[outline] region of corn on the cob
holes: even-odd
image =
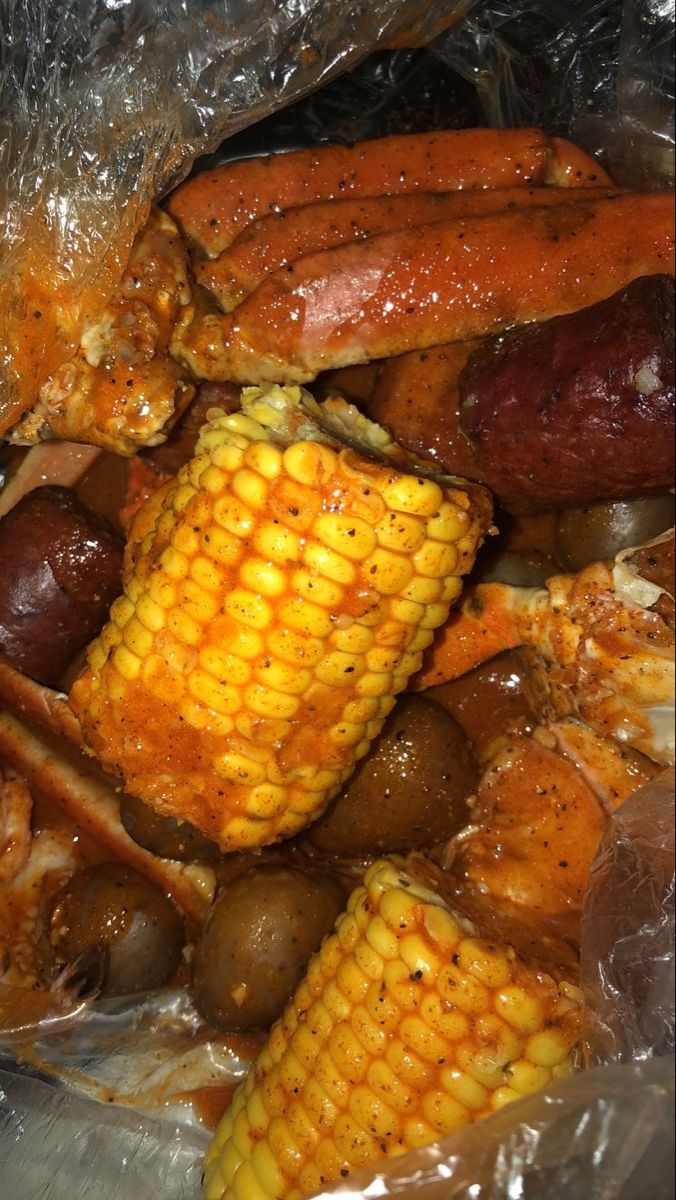
[[[111,620],[89,651],[89,666],[73,688],[71,701],[90,749],[122,775],[126,788],[141,798],[200,827],[226,849],[264,844],[293,834],[320,814],[364,755],[457,597],[491,517],[486,491],[454,480],[443,484],[418,473],[384,432],[341,402],[320,406],[298,389],[273,389],[264,395],[256,388],[244,393],[243,411],[230,415],[212,411],[191,460],[162,497],[150,499],[150,516],[139,514],[136,543],[130,544],[124,595],[113,605]]]
[[[526,966],[511,948],[479,939],[473,927],[442,904],[431,873],[420,882],[414,871],[383,860],[370,869],[332,935],[326,939],[245,1083],[240,1086],[208,1152],[205,1184],[206,1200],[296,1200],[316,1194],[331,1182],[375,1161],[434,1141],[541,1087],[571,1069],[572,1052],[580,1036],[581,1007],[578,990]]]

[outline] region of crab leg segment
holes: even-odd
[[[590,198],[588,189],[542,187],[526,189],[522,187],[484,190],[377,197],[358,200],[328,201],[271,214],[248,226],[218,259],[196,259],[194,267],[197,280],[214,295],[223,311],[231,312],[273,272],[305,256],[393,231],[427,224],[442,220],[467,218],[516,209],[543,208]],[[617,195],[618,191],[597,189],[594,195]]]
[[[591,199],[546,210],[516,211],[401,230],[307,257],[272,275],[231,316],[206,312],[172,341],[172,353],[184,361],[199,378],[255,383],[267,381],[306,382],[322,371],[497,332],[505,328],[568,313],[607,298],[639,276],[674,271],[674,212],[671,194],[627,194],[600,200]]]
[[[228,247],[243,228],[267,214],[320,201],[415,193],[522,186],[564,182],[575,186],[611,184],[611,180],[595,161],[565,142],[553,144],[539,129],[528,128],[509,130],[472,129],[420,135],[395,136],[349,146],[323,146],[288,154],[253,158],[198,175],[173,193],[168,208],[189,241],[208,257],[215,257]]]
[[[179,907],[194,920],[203,921],[213,895],[214,879],[208,868],[184,865],[152,855],[138,845],[129,837],[120,820],[118,800],[112,788],[55,752],[10,714],[0,712],[0,756],[24,778],[30,788],[36,788],[61,808],[100,844],[109,848],[112,856],[120,859],[146,876],[171,896]]]

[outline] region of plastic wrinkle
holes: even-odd
[[[675,812],[672,771],[636,792],[612,817],[591,871],[582,926],[582,981],[593,1017],[589,1040],[593,1062],[638,1060],[673,1051],[675,1036],[675,978],[674,945],[675,934],[674,889]]]

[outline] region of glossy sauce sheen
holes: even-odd
[[[533,211],[517,211],[461,221],[444,222],[383,235],[358,244],[310,256],[268,278],[231,316],[208,316],[192,325],[177,350],[205,378],[259,382],[273,362],[273,375],[294,382],[311,380],[322,370],[498,332],[512,325],[545,320],[606,299],[638,276],[674,271],[674,208],[671,194],[633,194]]]
[[[454,218],[464,218],[517,209],[543,208],[567,202],[575,202],[588,196],[588,190],[550,187],[525,188],[521,187],[457,192],[375,197],[358,200],[327,201],[270,215],[245,228],[230,248],[215,260],[195,260],[196,278],[214,294],[225,311],[231,311],[271,273],[305,256],[341,245],[360,241],[388,232]],[[598,196],[621,194],[618,190],[594,190]]]

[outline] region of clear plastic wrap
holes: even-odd
[[[655,182],[673,173],[673,65],[664,52],[674,35],[674,6],[666,0],[487,0],[342,0],[221,0],[213,6],[175,0],[12,0],[0,8],[3,131],[0,218],[5,253],[0,271],[0,433],[33,397],[36,385],[75,344],[84,315],[105,301],[149,203],[186,175],[198,153],[223,157],[451,124],[539,122],[602,150],[625,180]],[[615,815],[595,864],[585,917],[584,978],[595,1017],[590,1032],[593,1068],[482,1123],[326,1193],[347,1200],[373,1196],[426,1200],[638,1200],[673,1196],[673,792],[666,781],[638,793]],[[121,1004],[95,1013],[80,1028],[41,1042],[41,1060],[74,1084],[67,1089],[7,1059],[0,1074],[0,1200],[145,1200],[153,1189],[169,1200],[197,1200],[207,1134],[174,1105],[193,1067],[226,1081],[239,1079],[246,1065],[202,1040],[193,1013],[166,995],[140,1008]],[[357,73],[286,109],[385,41],[424,39],[468,10],[470,15],[439,38],[429,53],[403,51],[369,60]],[[19,389],[11,363],[20,362],[23,316],[37,310],[45,332],[30,343],[32,354]],[[108,1088],[125,1092],[126,1107],[99,1103]],[[165,1068],[153,1074],[164,1046]],[[172,1107],[148,1113],[158,1100]],[[256,122],[253,133],[229,138]]]
[[[618,180],[633,186],[671,185],[674,177],[674,0],[567,0],[541,0],[534,5],[524,0],[500,0],[477,6],[466,20],[436,41],[435,50],[459,75],[475,84],[488,124],[499,126],[535,124],[571,137],[603,159]]]

